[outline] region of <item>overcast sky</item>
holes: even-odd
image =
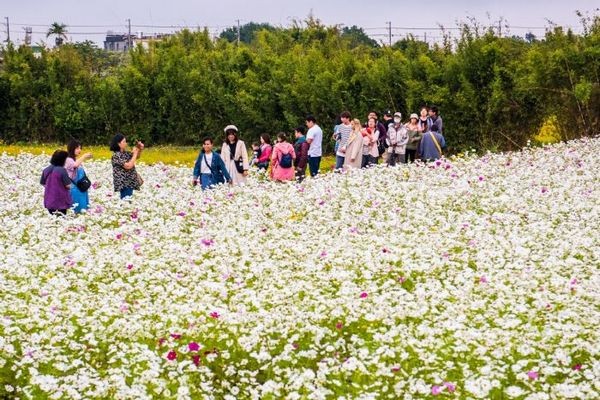
[[[245,0],[200,1],[188,0],[103,0],[99,1],[77,0],[0,0],[2,17],[9,17],[11,40],[18,43],[24,39],[24,26],[33,26],[33,43],[45,40],[51,46],[54,40],[47,40],[43,33],[54,20],[68,25],[69,39],[73,41],[91,40],[101,44],[107,30],[122,33],[127,31],[127,19],[131,19],[132,33],[141,32],[145,34],[174,31],[177,27],[162,27],[169,26],[208,27],[211,34],[217,34],[225,28],[236,25],[239,18],[241,24],[249,22],[267,22],[277,26],[289,26],[294,19],[303,21],[310,12],[327,25],[342,24],[347,26],[358,25],[375,39],[387,41],[386,21],[391,21],[395,40],[409,33],[422,36],[427,33],[429,42],[439,36],[438,23],[448,27],[456,27],[457,22],[472,17],[485,24],[496,23],[502,17],[509,26],[509,34],[522,35],[529,30],[541,37],[549,20],[559,25],[570,27],[577,32],[581,31],[579,20],[574,10],[588,11],[591,15],[600,5],[599,0],[516,0],[486,1],[464,0],[453,1],[331,0],[308,1],[270,0],[249,1]],[[0,37],[6,39],[5,26]],[[432,28],[407,30],[402,28]],[[501,33],[507,33],[504,26]]]

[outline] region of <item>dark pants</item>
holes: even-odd
[[[66,209],[48,209],[49,213],[53,215],[60,215],[58,214],[66,215],[67,211]]]
[[[390,166],[394,166],[397,164],[395,163],[399,163],[403,162],[404,158],[404,155],[402,154],[398,154],[394,152],[390,153],[389,154],[387,164]]]
[[[299,181],[299,183],[303,181],[305,177],[306,169],[305,167],[304,169],[300,170],[296,169],[295,176],[298,183]]]
[[[321,157],[313,157],[309,156],[308,161],[310,173],[311,177],[315,177],[319,172]]]
[[[415,149],[406,149],[406,155],[405,153],[404,163],[413,162],[416,160],[416,156],[417,150]]]
[[[345,161],[345,157],[343,156],[336,155],[336,159],[335,170],[341,170],[343,167]]]
[[[377,158],[367,154],[368,155],[363,155],[362,158],[361,168],[366,168],[372,165],[378,164],[377,163]]]
[[[266,162],[261,162],[256,164],[259,170],[267,170],[269,166],[269,162],[268,161]]]
[[[133,189],[131,188],[125,188],[120,190],[120,198],[123,199],[126,197],[131,197],[133,194]]]

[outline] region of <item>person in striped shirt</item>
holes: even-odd
[[[338,149],[336,153],[336,161],[335,170],[339,172],[342,170],[345,160],[345,155],[349,139],[352,132],[351,115],[349,111],[345,111],[340,114],[341,123],[339,127],[338,126],[339,144]]]

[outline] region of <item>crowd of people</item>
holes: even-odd
[[[213,138],[205,137],[193,169],[193,186],[199,185],[204,191],[215,185],[227,183],[234,185],[244,184],[251,168],[263,171],[274,181],[304,181],[307,172],[314,178],[319,172],[323,151],[323,131],[314,116],[310,115],[305,118],[305,126],[295,127],[293,143],[288,142],[288,134],[281,132],[277,134],[275,143],[271,144],[271,136],[265,133],[260,136],[260,141],[252,144],[253,155],[250,161],[245,142],[239,138],[239,130],[234,124],[224,127],[225,139],[219,152],[213,151]],[[383,121],[375,111],[369,112],[365,125],[347,111],[341,113],[330,137],[335,142],[334,149],[336,158],[334,171],[338,172],[369,167],[381,161],[389,166],[420,160],[424,162],[436,160],[442,156],[445,145],[442,120],[437,107],[422,107],[419,114],[412,113],[404,123],[401,113],[389,111],[383,112]],[[44,187],[44,205],[51,214],[65,214],[70,207],[78,214],[89,207],[88,190],[91,184],[85,173],[83,163],[92,157],[91,153],[82,154],[82,144],[72,139],[67,146],[67,151],[58,150],[52,155],[49,166],[43,170],[40,182]],[[126,136],[118,132],[110,144],[114,191],[119,193],[121,199],[131,197],[144,183],[135,166],[145,146],[139,140],[129,152]]]

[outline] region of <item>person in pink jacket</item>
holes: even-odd
[[[293,145],[287,142],[286,134],[282,132],[277,134],[277,142],[273,148],[271,160],[271,179],[278,181],[287,181],[295,179],[295,170],[293,167],[293,161],[295,160],[296,156]]]

